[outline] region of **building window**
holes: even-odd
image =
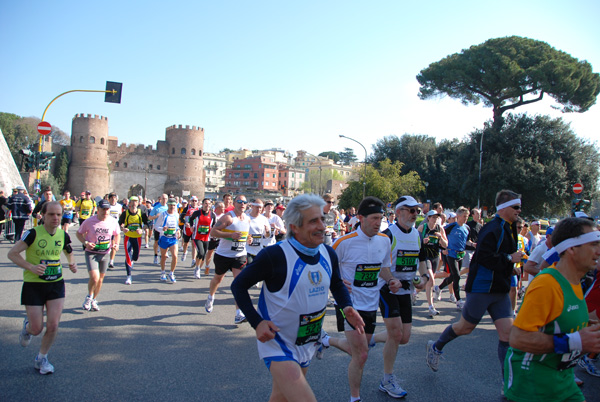
[[[173,146],[172,150],[172,154],[175,154],[175,149]]]
[[[258,174],[256,173],[253,174],[254,178],[258,178]]]
[[[115,165],[115,167],[119,167],[119,162],[116,162]]]
[[[186,153],[186,149],[185,148],[181,148],[181,155],[185,155]]]
[[[191,150],[191,155],[194,156],[195,156],[196,151],[195,150],[193,147]]]
[[[95,137],[93,136],[92,135],[89,139],[89,143],[91,144],[95,144]]]
[[[160,165],[157,165],[157,170],[160,170],[161,169]]]
[[[152,170],[153,169],[153,165],[151,163],[149,166],[149,170]]]
[[[198,156],[202,156],[202,150],[199,150],[198,152]]]
[[[124,162],[124,168],[127,168],[128,166],[127,162]]]
[[[100,142],[102,146],[103,145],[105,144],[104,138],[101,138]]]

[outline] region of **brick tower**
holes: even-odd
[[[166,128],[166,139],[169,155],[167,170],[168,177],[165,186],[165,192],[181,196],[184,191],[190,191],[190,194],[203,198],[205,189],[204,182],[205,176],[203,164],[204,128],[193,126],[174,125]]]

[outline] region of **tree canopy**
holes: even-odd
[[[340,157],[338,153],[333,151],[326,151],[318,154],[318,156],[323,157],[325,157],[331,159],[337,164],[340,159]]]
[[[562,51],[555,49],[545,42],[516,36],[492,39],[481,44],[470,47],[431,64],[420,72],[416,77],[420,85],[419,98],[424,99],[446,95],[459,100],[465,105],[482,103],[486,106],[493,108],[494,128],[499,129],[503,123],[503,113],[514,108],[542,100],[545,93],[562,105],[562,112],[585,112],[595,103],[600,90],[600,74],[592,72],[592,66],[586,61],[581,61]]]
[[[345,147],[343,152],[338,153],[340,163],[347,165],[351,164],[352,162],[356,162],[358,159],[354,153],[353,149],[351,148]]]
[[[376,166],[389,159],[402,165],[402,174],[413,170],[423,182],[428,182],[428,187],[410,194],[421,198],[425,195],[434,202],[439,201],[446,207],[455,208],[461,205],[477,206],[479,152],[482,133],[487,151],[483,157],[481,199],[483,206],[493,207],[496,192],[505,187],[523,194],[523,209],[526,216],[540,216],[549,214],[566,215],[570,207],[570,201],[573,196],[572,185],[580,181],[584,186],[584,198],[594,198],[598,193],[598,181],[600,177],[600,154],[595,144],[577,137],[568,124],[561,119],[554,119],[547,116],[529,116],[525,114],[509,114],[501,131],[494,130],[490,121],[483,130],[474,130],[464,141],[442,141],[437,145],[432,137],[405,134],[401,137],[389,136],[377,141],[371,161]]]

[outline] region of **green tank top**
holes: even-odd
[[[580,330],[588,325],[589,317],[585,299],[579,299],[568,281],[557,269],[551,268],[545,268],[539,275],[549,274],[555,278],[561,287],[564,300],[563,309],[561,313],[555,320],[548,323],[539,330],[547,334],[572,333]],[[540,355],[535,355],[514,349],[515,357],[521,355],[526,360],[534,361],[557,370],[563,370],[574,366],[581,353],[576,351],[563,354],[557,354],[553,353]]]
[[[25,282],[34,282],[43,283],[60,281],[62,278],[62,266],[60,260],[60,255],[63,250],[64,246],[65,235],[63,229],[57,228],[55,235],[50,235],[43,226],[37,226],[31,229],[36,233],[34,243],[29,246],[26,251],[26,260],[35,265],[41,264],[46,264],[47,268],[43,275],[39,276],[28,270],[24,270],[23,278]]]

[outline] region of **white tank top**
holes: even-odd
[[[227,232],[239,232],[243,235],[240,239],[234,240],[231,238],[221,238],[217,248],[216,253],[224,257],[235,258],[247,255],[246,254],[246,243],[249,230],[249,218],[244,214],[242,214],[242,219],[238,218],[232,210],[226,213],[231,215],[233,219],[233,223],[221,231]]]
[[[391,270],[394,277],[400,281],[410,281],[410,289],[404,289],[402,286],[399,291],[394,294],[398,295],[411,294],[414,286],[412,281],[416,274],[419,263],[420,239],[419,233],[413,226],[410,233],[404,233],[395,224],[388,227],[393,235],[392,244],[392,253]]]
[[[316,350],[316,343],[320,338],[321,329],[326,310],[332,270],[329,254],[324,245],[320,246],[320,261],[314,265],[308,265],[300,259],[298,255],[288,241],[284,240],[279,245],[284,252],[287,265],[287,273],[286,280],[282,288],[276,293],[269,292],[267,286],[262,287],[259,306],[259,314],[266,320],[272,321],[280,330],[273,339],[265,343],[257,341],[260,358],[280,356],[287,356],[301,363],[310,361]]]

